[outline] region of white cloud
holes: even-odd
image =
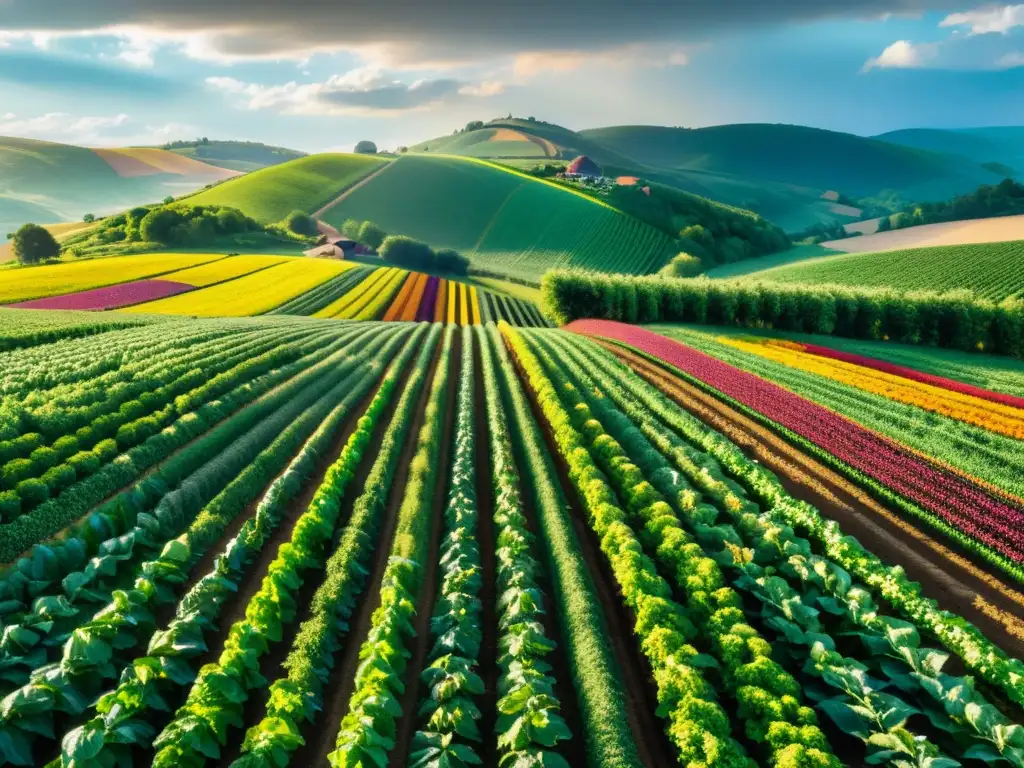
[[[514,73],[523,77],[532,77],[542,72],[567,72],[596,67],[619,68],[658,68],[672,66],[684,66],[689,64],[691,55],[699,46],[664,45],[628,45],[597,51],[573,49],[545,51],[527,51],[516,55],[513,66]]]
[[[109,116],[90,116],[80,117],[60,112],[52,112],[34,117],[20,118],[12,114],[5,115],[0,125],[0,135],[11,135],[54,140],[75,144],[86,144],[101,140],[104,134],[112,129],[118,129],[129,123],[130,117],[125,113]]]
[[[1010,69],[1020,67],[1024,67],[1024,52],[1016,51],[1003,55],[997,62],[998,68],[1003,69]]]
[[[900,40],[890,45],[877,57],[872,58],[865,62],[862,71],[869,71],[876,68],[890,68],[905,69],[920,68],[926,66],[928,62],[934,60],[938,54],[940,46],[936,43],[926,43],[916,44],[906,40]]]
[[[953,27],[968,26],[972,35],[977,35],[995,33],[1006,34],[1015,27],[1024,26],[1024,4],[999,7],[995,6],[983,7],[970,11],[948,15],[940,24],[941,27]]]
[[[3,115],[2,118],[5,121],[9,121],[14,119],[18,116],[16,114],[12,112],[8,112]]]
[[[481,98],[497,95],[504,91],[503,83],[495,81],[466,83],[453,79],[422,79],[407,83],[390,77],[376,67],[360,67],[317,83],[299,83],[294,81],[280,85],[267,85],[244,82],[235,78],[221,76],[205,78],[208,88],[239,98],[240,105],[250,110],[271,109],[287,114],[325,115],[346,114],[380,114],[397,113],[427,109],[460,96]]]

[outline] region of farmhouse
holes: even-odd
[[[584,155],[580,155],[570,162],[565,171],[565,176],[572,178],[579,177],[598,178],[602,176],[602,169],[588,157]]]

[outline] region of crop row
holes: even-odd
[[[337,276],[270,311],[267,315],[296,315],[305,316],[314,315],[326,307],[337,301],[373,273],[372,267],[358,266],[344,272]]]
[[[98,316],[94,313],[73,311],[38,313],[22,312],[0,308],[0,351],[51,343],[61,339],[75,339],[105,333],[112,330],[150,324],[157,321],[152,318],[142,317]]]

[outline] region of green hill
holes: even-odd
[[[216,205],[236,208],[263,223],[279,222],[295,209],[312,213],[327,204],[344,190],[388,161],[383,158],[370,155],[336,153],[309,156],[260,170],[222,183],[189,198],[189,203],[196,205]]]
[[[894,191],[907,201],[944,198],[973,189],[980,184],[999,180],[999,176],[966,159],[849,134],[800,126],[763,124],[737,124],[695,129],[648,126],[620,126],[581,131],[582,135],[648,165],[670,169],[727,174],[748,180],[761,180],[839,192],[852,197],[874,197],[886,191]]]
[[[595,199],[556,185],[483,161],[452,157],[406,155],[392,162],[389,167],[353,191],[324,215],[328,223],[340,228],[346,219],[372,220],[389,233],[414,237],[437,247],[452,248],[469,257],[474,268],[535,282],[545,270],[558,266],[574,266],[642,274],[657,270],[673,252],[671,239],[662,232]]]
[[[921,290],[944,291],[968,289],[985,298],[999,300],[1024,293],[1024,240],[1010,242],[928,247],[890,251],[834,255],[811,259],[747,274],[749,279],[791,283],[833,284],[854,286],[891,287],[902,290]]]
[[[212,165],[237,171],[249,172],[276,165],[306,156],[304,152],[253,142],[209,140],[210,141],[176,142],[163,146],[170,151]]]
[[[989,127],[985,128],[951,129],[909,129],[890,132],[874,137],[880,140],[913,148],[956,155],[970,159],[979,164],[995,164],[1005,166],[1011,176],[1024,173],[1024,127]]]
[[[5,240],[5,234],[27,222],[44,223],[79,220],[86,213],[102,215],[144,203],[156,202],[169,195],[175,196],[202,187],[224,171],[218,169],[193,165],[185,172],[163,172],[141,160],[135,166],[149,175],[122,176],[97,152],[87,148],[21,138],[0,137],[0,243]],[[120,156],[110,153],[115,160]]]

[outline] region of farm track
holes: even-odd
[[[477,535],[480,547],[482,580],[479,596],[482,603],[482,639],[478,658],[479,662],[478,670],[486,687],[478,702],[482,715],[479,725],[484,738],[477,751],[484,765],[497,765],[498,759],[495,737],[497,688],[500,671],[497,664],[498,652],[497,644],[498,626],[496,571],[493,471],[488,439],[489,435],[481,344],[488,341],[474,333],[474,430],[476,497],[479,514],[479,525]],[[524,502],[529,494],[523,494]]]
[[[425,409],[433,376],[439,361],[441,346],[438,342],[414,410],[415,416],[406,438],[391,487],[388,492],[387,506],[374,552],[374,558],[365,588],[349,621],[350,628],[343,642],[322,697],[323,706],[313,723],[303,723],[305,745],[292,754],[291,763],[309,768],[318,768],[329,765],[327,755],[334,750],[337,735],[342,719],[348,711],[356,671],[360,663],[359,652],[370,627],[373,612],[380,606],[380,584],[387,565],[411,462],[415,454],[418,435],[424,421]],[[352,493],[346,494],[345,517],[350,517],[353,503],[361,493],[401,396],[397,394],[380,420],[371,445],[367,449],[359,470],[351,485]],[[415,363],[409,362],[396,393],[404,391]]]
[[[351,194],[378,176],[391,166],[395,161],[390,161],[384,163],[381,167],[351,185],[325,205],[311,214],[312,218],[317,221],[318,227],[322,225],[339,234],[338,230],[320,221],[321,217],[329,210],[342,202]],[[332,234],[329,232],[323,232],[326,234]]]
[[[1024,612],[1024,595],[991,572],[906,522],[868,494],[787,442],[770,430],[718,400],[616,345],[598,341],[648,381],[657,386],[684,409],[722,433],[739,446],[747,456],[758,461],[775,473],[790,494],[817,507],[829,517],[839,522],[845,533],[872,544],[872,551],[885,562],[903,566],[911,578],[921,583],[924,595],[954,608],[1011,656],[1024,656],[1024,623],[1019,618]]]
[[[444,406],[444,419],[438,456],[437,479],[433,500],[430,542],[414,621],[415,633],[411,657],[405,671],[405,690],[400,702],[402,715],[397,724],[396,746],[390,754],[389,768],[405,768],[412,738],[419,723],[417,715],[420,701],[425,698],[426,690],[420,680],[420,674],[426,664],[427,656],[434,641],[430,628],[430,622],[438,590],[440,544],[444,528],[444,517],[451,478],[451,465],[459,376],[463,337],[461,333],[455,333],[452,338],[447,387]],[[418,427],[410,437],[418,440]]]
[[[588,522],[586,513],[570,480],[568,466],[559,450],[527,377],[515,355],[510,355],[556,470],[563,495],[569,504],[571,520],[584,561],[592,579],[597,597],[601,605],[607,637],[621,675],[629,725],[641,762],[648,768],[660,768],[677,763],[677,755],[661,726],[660,718],[640,715],[657,711],[658,703],[650,667],[638,649],[631,630],[635,622],[611,573],[596,536]],[[578,708],[573,713],[563,708],[563,714],[574,734],[583,735],[582,722]],[[574,744],[574,749],[579,749],[578,762],[569,761],[571,765],[586,765],[583,739]],[[559,680],[571,681],[567,665],[563,665]],[[561,701],[575,704],[575,695]],[[530,509],[531,521],[535,519]]]

